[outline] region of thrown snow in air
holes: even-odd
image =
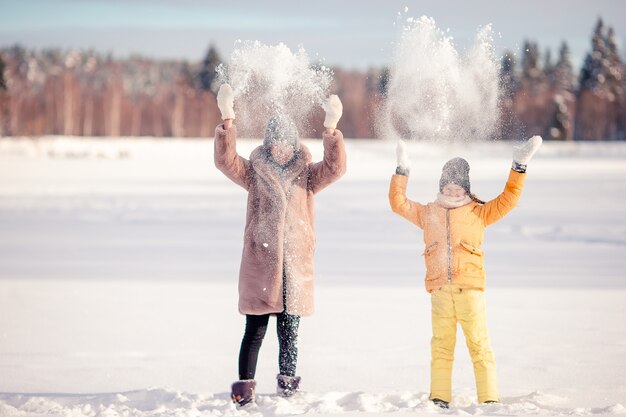
[[[378,125],[382,136],[387,139],[447,141],[478,141],[491,139],[498,125],[499,64],[495,55],[493,43],[493,34],[490,24],[478,29],[472,49],[460,52],[456,49],[452,37],[446,35],[437,26],[433,18],[423,16],[417,19],[410,17],[406,18],[401,26],[400,39],[395,43],[385,104],[379,116]]]

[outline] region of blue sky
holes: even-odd
[[[496,34],[496,51],[501,54],[506,48],[518,53],[525,39],[537,41],[542,52],[551,47],[553,59],[561,42],[566,39],[570,47],[574,64],[578,67],[590,47],[590,36],[599,15],[609,25],[614,27],[622,52],[626,41],[626,1],[619,0],[521,1],[448,1],[424,0],[336,1],[318,0],[309,2],[248,0],[237,1],[163,0],[5,0],[0,3],[0,48],[18,43],[28,47],[91,48],[118,56],[126,56],[133,53],[160,58],[181,58],[193,61],[201,60],[210,42],[215,44],[224,58],[229,56],[236,40],[257,40],[269,44],[284,43],[293,49],[302,44],[313,60],[323,59],[326,64],[358,69],[390,64],[392,45],[398,34],[398,15],[417,17],[424,15],[433,17],[441,29],[448,30],[460,50],[469,46],[478,27],[491,23]]]

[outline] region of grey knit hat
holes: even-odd
[[[274,144],[290,144],[294,146],[295,150],[299,150],[300,146],[297,128],[292,119],[285,115],[281,114],[276,114],[269,119],[265,130],[263,145],[267,148]]]
[[[439,184],[441,193],[446,184],[455,184],[462,187],[468,195],[471,193],[470,188],[470,182],[469,175],[470,167],[468,162],[462,158],[458,157],[450,160],[443,166],[442,173]]]

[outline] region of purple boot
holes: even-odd
[[[284,397],[289,397],[299,390],[299,385],[301,378],[298,376],[287,376],[278,374],[277,377],[277,395]]]
[[[231,387],[231,397],[234,403],[241,407],[251,402],[255,402],[255,395],[256,381],[251,379],[249,380],[240,380],[233,383]]]

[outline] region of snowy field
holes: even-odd
[[[422,232],[390,211],[387,199],[388,181],[396,165],[393,143],[348,140],[348,174],[317,197],[316,314],[301,321],[299,373],[304,391],[288,401],[274,395],[278,343],[271,326],[260,354],[258,373],[258,405],[238,411],[229,401],[229,389],[237,374],[237,356],[245,319],[237,313],[237,281],[245,214],[246,193],[223,177],[213,164],[211,140],[116,139],[105,140],[56,137],[33,140],[0,139],[0,416],[350,416],[495,415],[551,416],[626,415],[626,143],[546,143],[529,166],[527,185],[518,208],[486,232],[487,301],[489,326],[499,371],[502,404],[479,405],[476,401],[471,362],[460,329],[453,380],[454,397],[450,411],[435,409],[428,401],[429,378],[430,300],[423,288]],[[434,199],[442,164],[453,156],[465,156],[471,164],[472,189],[483,199],[494,198],[504,186],[510,165],[511,143],[436,146],[416,143],[408,146],[413,163],[408,196],[423,203]],[[240,141],[237,149],[246,156],[259,141]],[[322,155],[321,143],[306,140],[316,160]]]

